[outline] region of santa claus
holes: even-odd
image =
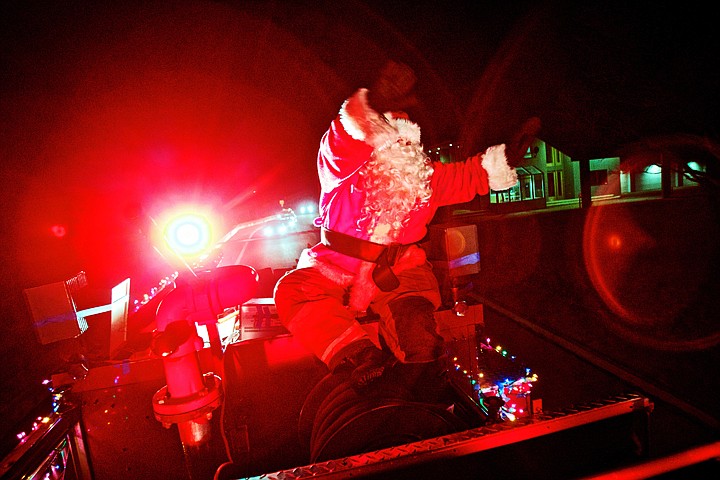
[[[317,163],[321,192],[318,225],[321,229],[321,242],[303,252],[296,269],[285,275],[277,284],[274,296],[279,317],[289,331],[334,372],[347,371],[354,385],[363,387],[382,375],[391,359],[397,368],[419,371],[439,365],[444,353],[443,339],[438,333],[433,312],[442,304],[438,283],[422,248],[417,243],[427,234],[427,227],[439,207],[466,202],[491,190],[506,190],[517,183],[516,170],[508,164],[504,145],[495,146],[462,162],[443,164],[432,161],[423,151],[420,127],[398,111],[412,105],[415,75],[406,65],[390,62],[371,89],[361,88],[345,101],[321,141]],[[358,321],[358,313],[370,308],[378,315],[378,343]]]

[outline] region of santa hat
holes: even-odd
[[[397,141],[414,144],[420,144],[421,135],[420,128],[417,124],[411,121],[405,112],[388,112],[381,114],[372,109],[369,105],[367,99],[368,90],[363,88],[359,90],[344,103],[340,111],[340,122],[351,137],[369,144],[376,150],[384,148]]]

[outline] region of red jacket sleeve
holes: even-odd
[[[322,138],[318,154],[317,166],[319,178],[323,191],[332,191],[344,180],[357,171],[369,158],[373,149],[370,145],[352,137],[346,132],[341,123],[338,116]]]
[[[439,206],[450,205],[470,201],[477,195],[484,195],[489,193],[488,174],[482,166],[482,155],[478,154],[462,162],[456,162],[445,164],[438,162],[433,163],[434,172],[431,181],[433,192],[434,202]]]

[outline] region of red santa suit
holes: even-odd
[[[323,232],[323,241],[302,253],[298,266],[279,281],[275,291],[275,301],[280,319],[290,332],[319,358],[331,367],[352,344],[368,342],[367,332],[357,321],[356,313],[369,307],[380,316],[379,333],[386,346],[399,361],[409,363],[434,361],[442,352],[442,339],[437,333],[432,312],[440,306],[441,299],[437,283],[423,250],[415,244],[427,234],[427,227],[439,207],[470,201],[476,195],[488,194],[490,189],[503,190],[515,185],[518,179],[514,169],[508,166],[504,145],[495,146],[462,162],[443,164],[431,161],[423,151],[418,125],[404,118],[374,111],[367,102],[367,89],[360,89],[344,103],[321,140],[317,163],[321,189],[319,222]],[[391,266],[390,283],[373,280],[373,274],[380,271],[379,263]],[[380,260],[374,257],[386,250],[392,254]]]

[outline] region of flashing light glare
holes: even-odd
[[[275,232],[273,228],[271,227],[267,227],[263,229],[263,234],[267,237],[273,236]]]
[[[278,225],[277,233],[281,235],[286,234],[288,231],[288,227],[285,225],[280,225],[279,227]]]
[[[304,205],[300,206],[299,210],[300,214],[311,214],[315,213],[316,209],[314,205],[312,204],[306,204],[308,205]]]
[[[66,236],[67,232],[67,228],[63,225],[59,224],[55,224],[50,227],[50,230],[53,236],[57,238],[62,238]]]
[[[182,255],[194,255],[202,253],[210,246],[211,240],[211,228],[208,221],[203,217],[191,214],[187,214],[178,216],[169,222],[165,230],[165,238],[168,245],[172,250]]]
[[[662,170],[660,166],[653,164],[654,165],[649,165],[645,170],[646,173],[651,174],[657,174],[661,173],[661,169]]]
[[[617,234],[612,234],[608,237],[607,241],[608,243],[608,247],[613,250],[619,250],[622,246],[623,242],[621,236]]]

